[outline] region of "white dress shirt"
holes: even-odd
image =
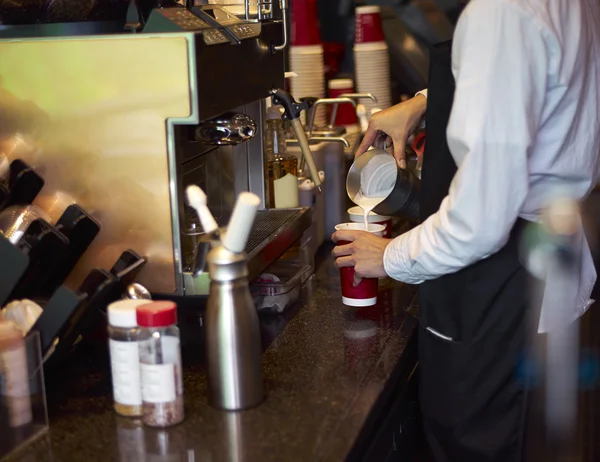
[[[388,275],[403,282],[416,284],[455,272],[495,253],[504,246],[518,217],[535,222],[549,196],[558,186],[577,199],[583,199],[597,183],[600,163],[600,3],[596,0],[472,0],[461,16],[454,35],[452,65],[456,83],[456,91],[447,133],[448,144],[458,169],[439,211],[409,232],[393,240],[385,251],[384,266]],[[583,237],[581,244],[583,254],[576,306],[560,308],[570,310],[569,319],[574,320],[586,310],[596,274],[587,242]],[[541,333],[552,328],[544,313],[551,294],[545,293],[542,306]]]

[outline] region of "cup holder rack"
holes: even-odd
[[[100,231],[100,224],[79,205],[74,204],[69,206],[54,225],[40,218],[34,221],[14,245],[0,231],[0,308],[15,300],[29,299],[39,304],[44,310],[30,331],[39,333],[45,368],[52,368],[61,362],[78,343],[81,338],[93,332],[96,327],[100,329],[106,326],[105,307],[121,297],[127,285],[133,282],[147,260],[132,250],[125,250],[109,271],[98,268],[92,270],[79,287],[73,290],[64,285],[67,278]],[[44,180],[32,167],[17,158],[11,163],[9,180],[4,184],[0,184],[0,213],[11,205],[31,205],[45,184]]]

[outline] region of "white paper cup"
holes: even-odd
[[[391,238],[392,217],[387,216],[379,215],[374,212],[370,212],[367,219],[369,223],[384,225],[385,229],[381,235],[386,238]],[[356,206],[347,210],[350,221],[354,223],[359,223],[364,224],[364,213],[362,207]]]

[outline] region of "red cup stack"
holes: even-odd
[[[339,126],[352,126],[357,124],[356,110],[352,104],[347,103],[339,105],[334,125]],[[329,90],[328,95],[332,99],[344,94],[354,93],[354,83],[352,79],[334,79],[329,81],[328,86]]]
[[[290,80],[291,95],[297,100],[306,97],[312,97],[321,98],[325,96],[325,76],[324,51],[320,36],[317,0],[297,0],[292,2],[291,23],[292,28],[290,52],[289,56],[290,62],[290,71],[295,72],[298,76]],[[315,121],[316,126],[324,126],[326,122],[325,108],[318,110]]]
[[[377,98],[379,102],[365,101],[365,107],[370,111],[374,108],[384,109],[391,106],[390,65],[388,48],[383,31],[380,8],[379,6],[363,6],[356,8],[355,35],[354,53],[357,90],[361,93],[373,93]]]

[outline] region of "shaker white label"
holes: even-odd
[[[174,364],[165,364],[159,365],[141,364],[142,396],[144,402],[156,404],[171,402],[176,399],[176,368]]]
[[[180,340],[176,337],[166,337],[166,336],[161,339],[163,356],[163,361],[166,363],[172,363],[175,367],[177,390],[178,395],[183,393],[182,366],[180,343]]]
[[[114,400],[120,404],[132,406],[138,406],[142,404],[141,388],[140,381],[139,348],[137,342],[126,342],[111,340],[109,342],[113,387]]]

